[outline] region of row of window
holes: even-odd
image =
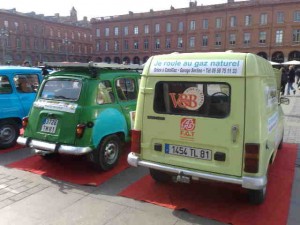
[[[74,39],[88,41],[92,42],[93,40],[93,36],[90,34],[84,33],[77,31],[76,34],[72,31],[68,32],[66,31],[65,30],[64,35],[59,29],[55,30],[52,28],[47,28],[49,29],[48,34],[50,37],[65,38],[69,38],[72,40],[76,40]],[[10,26],[9,21],[5,20],[3,23],[5,29],[9,31],[11,27],[13,27],[15,31],[21,31],[20,28],[19,22],[14,22],[12,26],[11,24]],[[33,34],[36,35],[44,35],[45,33],[45,27],[42,25],[33,25]],[[23,28],[24,32],[28,32],[30,31],[28,25],[25,23],[23,23]],[[89,37],[89,41],[88,39]]]
[[[75,44],[71,44],[71,42],[65,43],[59,43],[51,41],[44,39],[35,39],[33,45],[34,43],[34,49],[37,50],[42,50],[56,52],[63,52],[67,51],[71,53],[77,53],[92,54],[93,50],[93,48],[85,45],[84,46],[79,44],[73,45]],[[28,36],[24,41],[25,49],[31,50],[31,40]],[[17,50],[18,49],[22,49],[22,43],[21,38],[16,38],[15,40]],[[10,37],[3,40],[4,42],[4,46],[6,47],[10,47],[12,46]],[[70,46],[70,47],[67,46],[71,45]]]
[[[123,40],[123,50],[136,49],[140,48],[138,40],[133,40],[133,44],[132,48],[129,48],[129,40]],[[283,43],[283,36],[284,38],[283,30],[277,30],[275,33],[275,44],[279,45]],[[259,37],[258,40],[259,44],[267,44],[267,31],[262,31],[258,33]],[[292,36],[292,43],[300,43],[300,29],[294,29]],[[251,42],[251,33],[246,32],[243,36],[243,44],[248,46]],[[218,32],[215,36],[215,46],[222,46],[222,35]],[[209,35],[202,35],[201,39],[201,43],[202,47],[208,46],[209,42]],[[237,42],[237,34],[229,34],[229,45],[235,45]],[[196,37],[192,36],[189,39],[188,47],[192,48],[196,47]],[[157,37],[154,41],[154,49],[161,49],[161,39]],[[177,48],[183,48],[184,44],[184,40],[183,37],[177,37]],[[171,45],[172,43],[170,37],[165,37],[165,48],[168,49],[172,47]],[[149,39],[145,38],[143,42],[143,49],[146,50],[150,48]],[[110,51],[110,41],[104,41],[103,51]],[[120,51],[120,43],[117,39],[113,44],[114,51]],[[96,41],[96,51],[98,52],[102,50],[100,41]]]
[[[268,14],[263,12],[260,16],[259,23],[261,25],[268,25]],[[246,27],[253,25],[253,20],[252,15],[245,15],[243,23]],[[238,26],[238,20],[237,16],[230,16],[229,21],[229,27],[233,28]],[[224,17],[216,17],[215,20],[215,28],[220,30],[223,26]],[[277,12],[276,22],[279,24],[285,23],[284,12]],[[196,20],[190,20],[188,29],[191,31],[196,31]],[[177,28],[176,32],[184,32],[184,23],[185,22],[181,21],[177,23]],[[295,11],[293,15],[293,22],[300,22],[300,11]],[[202,29],[209,29],[209,19],[202,19]],[[166,22],[166,33],[169,33],[173,31],[172,24],[171,22]],[[154,33],[161,33],[161,24],[157,23],[154,26]],[[120,36],[120,28],[117,26],[113,28],[113,32],[114,36]],[[150,25],[145,23],[144,28],[144,34],[150,34]],[[137,35],[140,33],[138,24],[133,27],[133,35]],[[123,35],[125,36],[129,35],[129,26],[125,26],[123,29]],[[110,36],[110,28],[106,27],[104,30],[104,36]],[[100,28],[96,28],[96,37],[100,37],[101,33]]]

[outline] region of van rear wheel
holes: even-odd
[[[20,134],[20,130],[17,123],[11,120],[6,120],[8,121],[1,121],[0,124],[0,149],[8,148],[14,146],[18,137]]]
[[[151,177],[156,181],[159,182],[170,182],[172,179],[171,175],[168,174],[164,172],[157,170],[149,168],[151,169],[149,169]]]
[[[248,190],[249,202],[254,205],[258,205],[263,203],[265,199],[266,193],[266,187],[262,188],[264,189],[256,190]]]
[[[121,151],[121,143],[120,138],[116,135],[109,135],[102,140],[97,149],[94,150],[92,154],[92,160],[97,171],[107,171],[115,167],[117,164],[120,157]]]

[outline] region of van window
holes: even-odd
[[[113,103],[115,99],[115,98],[113,94],[111,83],[108,81],[101,81],[98,86],[97,103],[100,104],[104,104]]]
[[[77,101],[80,95],[82,84],[81,80],[73,79],[52,79],[47,81],[46,81],[43,87],[41,94],[41,98],[47,99],[51,99],[69,101]]]
[[[185,115],[190,116],[197,116],[219,118],[223,118],[229,115],[230,109],[230,88],[229,84],[225,83],[217,83],[195,82],[158,82],[155,87],[155,95],[153,108],[156,113],[165,114]]]
[[[7,94],[12,92],[12,87],[10,83],[9,82],[8,78],[5,76],[0,75],[0,94]]]
[[[124,101],[133,100],[137,99],[137,95],[135,85],[134,79],[128,78],[119,78],[121,79],[117,79],[116,84],[116,89],[118,97],[121,101]]]

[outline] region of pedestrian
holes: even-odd
[[[290,95],[290,92],[293,91],[294,95],[296,91],[293,86],[293,85],[295,81],[295,73],[294,66],[292,65],[289,66],[288,74],[288,78],[287,83],[288,87],[287,88],[287,95]]]
[[[30,65],[29,61],[25,60],[22,65],[25,67],[30,67]]]
[[[300,91],[300,67],[298,67],[295,72],[295,79],[296,89],[297,87]]]
[[[285,89],[287,82],[287,72],[285,68],[283,67],[280,69],[281,73],[281,87],[280,91],[281,95],[284,95],[285,93]]]

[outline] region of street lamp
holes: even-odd
[[[71,42],[68,38],[64,38],[62,41],[62,44],[65,45],[66,57],[66,61],[70,61],[68,59],[68,45],[72,44],[71,43]]]
[[[9,33],[6,28],[1,28],[0,31],[0,37],[2,44],[2,54],[3,66],[5,63],[5,53],[6,41],[7,37],[8,39]]]

